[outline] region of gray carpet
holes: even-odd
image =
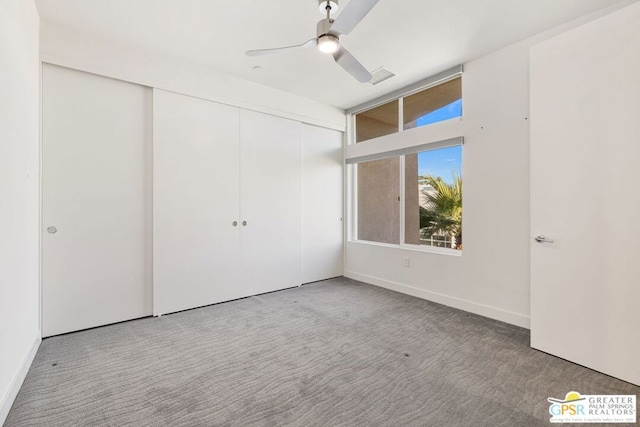
[[[44,340],[6,422],[6,426],[450,426],[549,426],[548,397],[562,397],[572,389],[584,394],[637,394],[640,388],[529,348],[527,330],[347,279],[335,279],[306,286],[156,318],[148,318],[51,338]]]

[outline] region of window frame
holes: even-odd
[[[348,121],[347,125],[348,145],[359,143],[360,144],[368,142],[409,131],[417,128],[404,129],[404,98],[443,84],[460,77],[462,85],[463,69],[461,64],[450,69],[393,92],[352,108],[346,110]],[[395,101],[398,101],[398,131],[394,133],[356,142],[356,117],[357,115]],[[443,121],[456,120],[461,120],[464,114],[464,110],[461,116],[449,119]],[[433,124],[427,125],[432,126]]]
[[[463,136],[455,139],[459,141],[458,143],[453,143],[454,139],[448,141],[439,141],[414,147],[411,152],[395,153],[387,152],[383,158],[398,158],[400,163],[399,174],[399,220],[397,225],[399,228],[399,243],[397,244],[358,239],[358,183],[357,164],[367,162],[375,159],[362,158],[352,160],[347,163],[347,171],[349,186],[348,197],[349,199],[348,208],[350,212],[347,237],[348,242],[406,249],[416,251],[450,255],[457,256],[462,256],[463,249],[444,248],[434,246],[406,243],[405,237],[406,229],[406,225],[405,221],[406,215],[406,173],[405,156],[411,154],[416,154],[428,151],[432,151],[444,148],[460,146],[462,150],[462,161],[464,165],[464,141]],[[461,170],[463,177],[465,173]]]
[[[461,78],[462,90],[464,95],[464,82],[462,66],[458,66],[412,85],[353,108],[347,111],[347,143],[345,147],[346,179],[347,237],[347,243],[353,243],[404,249],[413,251],[454,256],[462,256],[463,250],[425,245],[409,244],[405,242],[406,186],[405,182],[406,176],[405,155],[460,145],[462,149],[462,164],[461,173],[464,178],[464,141],[462,123],[464,115],[425,126],[404,130],[403,109],[403,98],[457,78]],[[363,240],[358,240],[358,187],[357,164],[362,162],[398,156],[400,161],[399,180],[400,185],[399,194],[400,226],[400,244],[394,244]],[[355,114],[398,99],[399,105],[398,132],[356,143],[355,132]]]

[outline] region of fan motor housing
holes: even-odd
[[[317,27],[317,36],[318,38],[324,35],[329,34],[330,34],[329,30],[334,21],[333,19],[323,19],[318,22]],[[335,37],[335,33],[331,35],[334,35]]]

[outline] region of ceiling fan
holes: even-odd
[[[330,17],[331,13],[338,9],[337,0],[319,0],[320,10],[326,12],[326,18],[319,21],[317,25],[317,36],[302,44],[277,48],[250,50],[245,53],[249,56],[256,56],[274,53],[289,49],[316,47],[323,53],[331,54],[335,61],[339,65],[360,82],[365,83],[372,79],[371,73],[350,53],[340,44],[339,37],[352,31],[377,3],[380,0],[352,0],[343,11],[335,20]]]

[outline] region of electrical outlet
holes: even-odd
[[[404,266],[408,268],[409,266],[410,268],[410,258],[406,257],[404,259]]]

